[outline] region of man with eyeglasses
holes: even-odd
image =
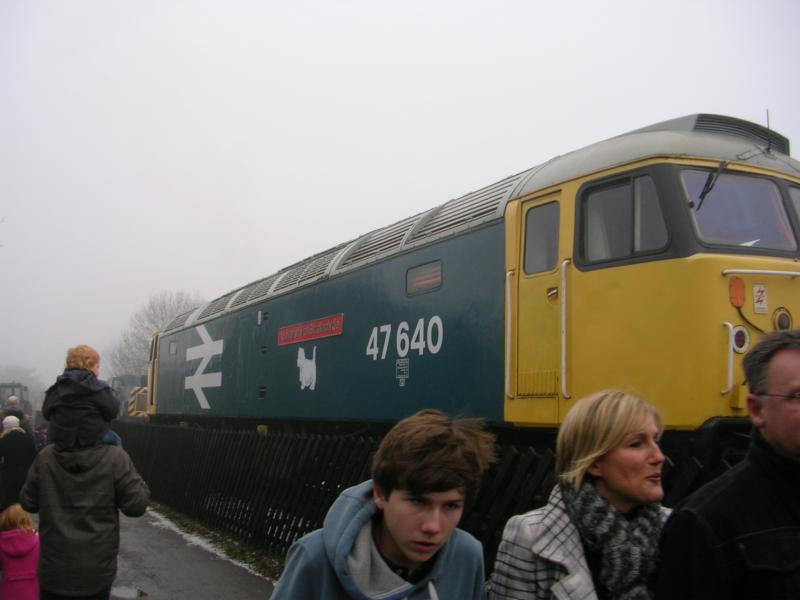
[[[742,462],[696,492],[677,506],[662,532],[661,557],[656,593],[657,600],[690,599],[777,599],[800,598],[800,329],[767,334],[744,358],[743,366],[750,391],[746,400],[754,432],[748,454]]]

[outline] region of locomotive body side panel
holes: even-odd
[[[395,421],[422,408],[436,406],[452,414],[479,415],[499,423],[502,419],[503,355],[503,223],[496,222],[283,295],[161,336],[158,371],[158,412],[164,414],[200,414],[216,416],[382,421]],[[440,287],[410,296],[406,282],[409,269],[431,264],[436,278],[436,262],[439,266]]]

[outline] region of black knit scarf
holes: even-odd
[[[652,591],[648,586],[656,569],[658,542],[664,519],[659,504],[644,505],[624,514],[619,512],[598,494],[594,486],[588,481],[584,481],[577,493],[572,486],[562,486],[562,493],[568,513],[580,532],[583,543],[590,551],[601,556],[599,573],[593,573],[593,577],[607,590],[613,600],[650,600],[653,596]]]

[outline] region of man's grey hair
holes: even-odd
[[[5,403],[6,406],[18,406],[19,404],[19,400],[17,396],[15,395],[9,395]]]
[[[788,349],[795,350],[800,350],[800,328],[769,333],[766,335],[747,353],[742,362],[743,367],[750,392],[757,395],[766,393],[766,382],[769,363],[774,355],[780,351]]]

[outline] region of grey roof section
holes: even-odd
[[[782,172],[795,176],[800,176],[800,162],[774,150],[780,138],[784,140],[786,149],[790,145],[787,139],[772,131],[773,143],[768,145],[762,138],[768,130],[757,125],[736,119],[714,115],[693,115],[654,125],[603,141],[553,159],[528,171],[529,175],[518,189],[514,191],[513,199],[562,182],[603,170],[650,158],[708,158],[733,162],[741,162]],[[747,138],[747,129],[755,130],[754,137]],[[708,124],[717,124],[713,128]]]
[[[651,158],[705,158],[750,164],[800,177],[800,162],[788,156],[789,140],[777,133],[754,123],[717,115],[697,114],[662,122],[608,139],[553,159],[414,216],[377,230],[308,258],[267,277],[226,294],[195,311],[196,317],[189,313],[177,318],[167,327],[168,331],[216,316],[221,313],[285,293],[337,274],[360,268],[375,261],[502,218],[508,202],[540,190],[600,171]]]
[[[754,123],[730,117],[710,114],[697,114],[666,121],[636,130],[630,133],[638,133],[652,131],[691,131],[736,136],[748,140],[751,144],[755,141],[770,149],[786,155],[790,155],[790,142],[787,138],[768,128]]]

